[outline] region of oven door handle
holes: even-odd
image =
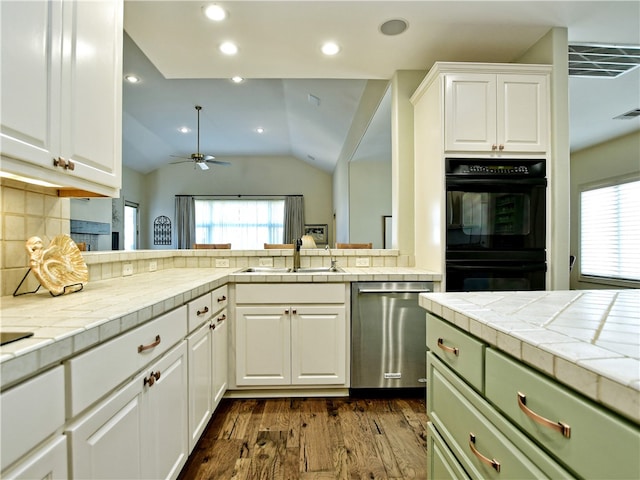
[[[546,271],[546,264],[542,264],[538,263],[533,265],[522,264],[514,265],[497,265],[493,264],[489,265],[462,265],[447,263],[447,269],[456,270],[485,270],[490,269],[494,271],[537,271],[539,270]]]
[[[547,182],[546,178],[515,178],[506,176],[498,178],[493,177],[489,178],[480,178],[476,177],[470,178],[450,177],[446,177],[446,184],[447,188],[452,187],[462,187],[472,185],[480,185],[488,187],[498,186],[505,187],[505,185],[512,186],[546,186]]]

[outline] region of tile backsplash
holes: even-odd
[[[70,234],[70,199],[58,197],[55,189],[26,184],[21,182],[0,177],[0,201],[1,221],[0,230],[0,268],[1,274],[0,287],[2,296],[11,295],[27,272],[29,259],[25,246],[26,240],[32,236],[38,236],[42,238],[45,245],[55,236],[61,234]],[[33,275],[29,275],[19,291],[32,291],[39,285]]]

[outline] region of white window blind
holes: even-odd
[[[580,236],[581,274],[587,276],[636,281],[640,281],[640,181],[630,181],[630,182],[582,191],[580,197]]]
[[[231,243],[233,249],[246,249],[250,250],[263,249],[265,243],[283,243],[284,221],[284,209],[285,201],[281,199],[276,200],[262,199],[249,200],[243,199],[195,199],[195,243]]]

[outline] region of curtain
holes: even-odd
[[[301,238],[304,233],[304,198],[301,196],[286,196],[285,201],[284,228],[284,243],[295,243],[295,240]]]
[[[178,249],[188,249],[192,248],[195,238],[195,204],[193,196],[175,196],[175,210],[176,226],[177,246]]]

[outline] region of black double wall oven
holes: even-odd
[[[481,291],[544,290],[546,273],[546,169],[544,160],[508,159],[470,159],[448,158],[446,165],[446,291]]]

